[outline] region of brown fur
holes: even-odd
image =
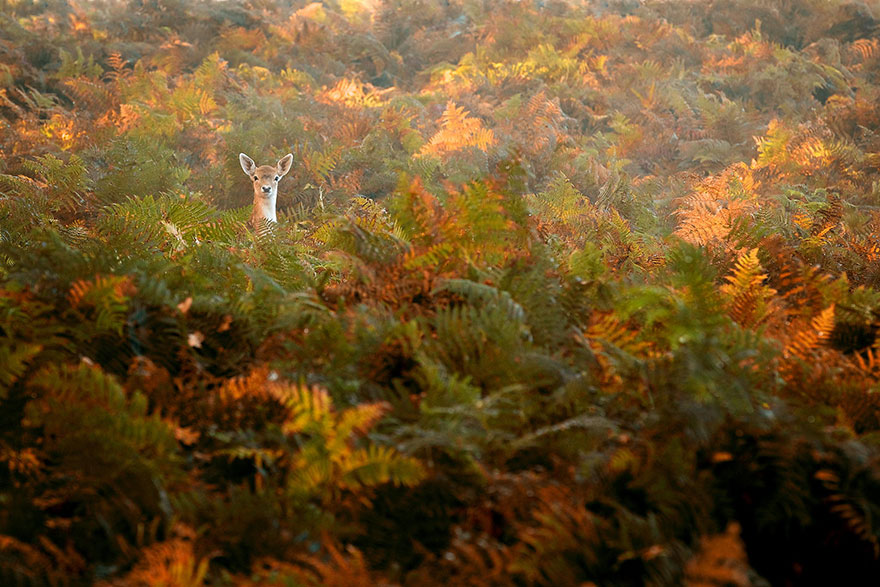
[[[253,160],[244,153],[240,153],[239,160],[243,171],[253,180],[254,192],[254,201],[251,223],[256,229],[263,219],[272,222],[277,222],[276,210],[277,190],[280,179],[289,172],[292,165],[293,155],[289,154],[281,158],[275,166],[265,165],[257,167]]]

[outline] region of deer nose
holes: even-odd
[[[261,188],[264,193],[269,193],[271,190],[271,186],[265,186],[265,185]]]

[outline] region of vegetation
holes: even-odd
[[[574,1],[448,0],[242,0],[191,2],[180,0],[0,0],[0,583],[7,585],[367,585],[848,585],[873,584],[880,567],[880,49],[877,0]],[[279,223],[248,227],[252,188],[238,165],[240,151],[264,165],[293,152],[293,168],[280,184]]]

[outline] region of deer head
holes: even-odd
[[[278,184],[281,178],[288,173],[292,165],[293,156],[289,153],[280,159],[275,166],[265,165],[257,167],[254,161],[244,153],[240,153],[239,160],[244,173],[252,179],[254,191],[254,199],[251,223],[256,228],[260,223],[261,218],[277,223],[276,206]]]

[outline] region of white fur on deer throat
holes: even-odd
[[[257,166],[253,160],[244,153],[240,153],[239,158],[240,164],[245,174],[249,176],[253,183],[254,194],[253,211],[251,217],[251,223],[256,229],[262,219],[273,222],[277,222],[276,207],[278,184],[281,178],[288,173],[292,165],[293,156],[289,153],[283,157],[273,166],[269,165]]]

